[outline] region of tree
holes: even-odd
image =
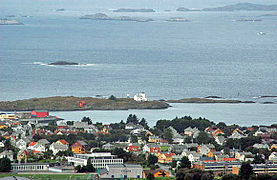
[[[152,154],[150,154],[147,159],[148,166],[149,165],[156,165],[154,164],[158,162],[158,157]]]
[[[9,159],[5,157],[6,158],[1,158],[0,161],[0,172],[10,172],[12,168],[11,167],[11,163],[10,159]]]
[[[95,172],[96,170],[91,163],[91,161],[89,158],[86,168],[86,172]]]
[[[154,180],[155,178],[153,174],[151,173],[150,172],[147,176],[147,180]]]
[[[139,120],[135,114],[133,115],[134,114],[129,114],[128,118],[127,119],[127,123],[129,123],[138,124],[139,122]]]
[[[74,123],[74,121],[67,121],[67,123],[66,121],[67,125],[73,125]]]
[[[142,118],[139,123],[141,125],[146,129],[150,129],[149,128],[148,124],[145,118]]]
[[[222,178],[222,180],[240,180],[240,177],[238,175],[232,174],[227,174],[229,175],[224,175]]]
[[[263,156],[259,154],[255,156],[253,162],[251,163],[258,164],[264,164],[265,163],[265,159],[262,157]]]
[[[107,99],[115,101],[118,99],[113,95],[112,95]]]
[[[81,122],[87,122],[89,126],[90,125],[92,124],[92,123],[91,119],[88,117],[83,117],[81,120]]]
[[[133,143],[137,143],[138,141],[138,137],[134,135],[131,135],[131,142]]]
[[[253,167],[249,164],[251,163],[246,162],[243,162],[240,169],[239,174],[241,177],[242,178],[246,180],[248,180],[253,173]]]
[[[191,162],[189,160],[185,155],[181,160],[180,163],[180,167],[183,168],[191,168]]]
[[[173,135],[171,129],[168,128],[164,130],[163,138],[167,140],[168,142],[172,142],[173,140],[172,141]]]

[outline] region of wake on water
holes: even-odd
[[[83,64],[79,63],[78,65],[52,65],[41,62],[34,62],[31,64],[36,65],[46,66],[53,67],[88,67],[95,66],[95,64]]]

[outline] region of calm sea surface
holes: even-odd
[[[118,16],[123,14],[113,13],[111,9],[102,7],[94,8],[81,8],[67,7],[65,12],[55,12],[58,7],[53,5],[48,7],[42,6],[38,9],[25,6],[21,9],[0,7],[0,18],[4,18],[9,15],[15,15],[14,19],[24,22],[25,26],[0,26],[0,100],[11,100],[35,97],[58,96],[70,95],[77,96],[114,95],[118,97],[125,97],[128,92],[132,95],[138,92],[144,91],[150,99],[177,99],[185,97],[202,97],[212,95],[245,100],[256,100],[252,98],[264,95],[277,95],[277,16],[266,17],[261,15],[275,12],[177,12],[171,7],[172,12],[164,12],[165,8],[160,7],[156,13],[131,13],[126,15],[152,18],[156,21],[144,23],[131,22],[80,20],[81,15],[103,12],[111,16]],[[129,113],[135,113],[152,121],[162,118],[171,118],[184,115],[203,116],[217,122],[224,121],[230,124],[234,123],[249,124],[271,124],[277,121],[277,105],[264,105],[260,104],[250,105],[196,105],[188,104],[184,105],[176,105],[168,110],[150,111],[98,111],[92,112],[93,119],[105,122],[125,119]],[[66,67],[48,66],[46,64],[61,60],[77,62],[85,65],[74,67]],[[77,118],[89,112],[74,112],[70,113],[60,113],[68,119]],[[185,17],[190,21],[183,23],[166,22],[169,17]],[[242,22],[234,21],[242,18],[251,19],[260,19],[263,21],[251,22]],[[277,98],[271,98],[263,101],[272,101],[277,102]],[[261,31],[267,34],[263,36],[256,34]],[[27,18],[21,15],[32,16]],[[58,8],[64,8],[60,4]]]

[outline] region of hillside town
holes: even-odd
[[[118,123],[104,124],[95,121],[88,117],[84,117],[80,120],[68,121],[52,115],[47,111],[31,111],[33,112],[5,113],[0,113],[0,159],[0,172],[18,173],[16,174],[31,172],[54,173],[91,173],[93,178],[140,178],[173,177],[177,179],[184,179],[187,174],[199,173],[209,179],[217,178],[221,179],[228,178],[235,179],[243,175],[243,167],[249,167],[251,173],[245,175],[256,177],[264,175],[276,178],[277,170],[277,125],[263,126],[241,127],[237,125],[227,125],[222,122],[217,124],[204,118],[195,119],[189,116],[182,117],[171,120],[157,120],[155,127],[149,127],[145,118],[139,118],[133,114],[129,115],[126,120]]]

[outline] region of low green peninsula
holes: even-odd
[[[153,9],[137,9],[123,8],[119,8],[121,9],[117,9],[112,12],[155,12],[155,10]]]
[[[253,101],[247,101],[233,100],[223,99],[219,99],[203,98],[183,98],[185,99],[173,100],[169,100],[166,102],[171,103],[256,103]]]
[[[34,98],[22,100],[10,101],[0,101],[0,111],[27,111],[41,109],[51,111],[67,111],[88,110],[117,110],[140,109],[164,109],[170,107],[166,102],[156,101],[152,101],[138,102],[130,98],[121,98],[107,99],[87,97],[62,96],[54,96],[56,97]],[[80,103],[82,104],[80,107]]]

